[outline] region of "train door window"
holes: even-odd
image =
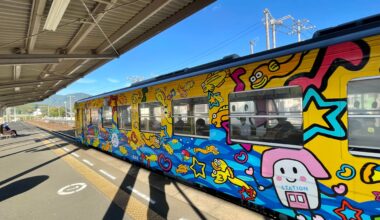
[[[348,95],[348,139],[349,149],[352,154],[367,156],[375,156],[379,157],[380,149],[380,86],[380,78],[372,78],[374,79],[354,80],[348,83],[347,91]]]
[[[118,125],[119,129],[125,129],[129,130],[132,128],[131,119],[131,106],[127,105],[129,106],[118,106]]]
[[[233,93],[229,95],[230,115],[230,136],[233,141],[282,147],[301,148],[303,144],[302,121],[302,92],[300,87],[293,86],[278,88],[257,90]]]
[[[160,132],[161,128],[161,106],[159,102],[152,102],[150,103],[141,103],[139,107],[140,113],[140,129],[141,131],[150,132]]]
[[[94,108],[93,108],[91,109],[90,110],[91,120],[91,124],[97,126],[99,122],[99,114],[98,109]]]
[[[202,136],[209,137],[209,128],[208,105],[208,101],[207,97],[198,97],[196,98],[182,99],[173,101],[173,115],[174,123],[173,125],[175,134],[183,135]]]
[[[102,112],[102,127],[112,127],[112,107],[111,107],[107,105],[105,105],[104,107],[103,105]]]
[[[91,123],[91,110],[89,109],[85,109],[83,113],[84,118],[82,119],[84,119],[84,123],[85,127],[89,126]]]

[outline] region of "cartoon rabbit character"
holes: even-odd
[[[260,191],[261,191],[274,186],[278,197],[283,206],[293,209],[296,215],[296,218],[303,220],[307,218],[303,215],[298,213],[297,210],[308,210],[311,212],[313,220],[320,220],[324,219],[321,215],[315,214],[314,211],[320,208],[320,190],[318,184],[318,179],[330,179],[331,177],[327,170],[321,163],[312,153],[305,149],[298,150],[290,149],[271,149],[263,152],[261,168],[261,175],[266,178],[271,178],[273,184],[265,187],[256,182]],[[340,195],[345,195],[347,191],[347,186],[341,183],[332,187],[334,192],[330,194],[326,192],[321,192],[327,195],[333,197]]]

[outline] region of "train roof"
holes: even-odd
[[[251,55],[240,57],[234,54],[223,58],[223,59],[194,67],[188,68],[162,75],[135,83],[128,87],[121,89],[78,100],[77,103],[121,93],[134,90],[159,84],[200,75],[206,73],[218,71],[229,68],[246,64],[283,56],[313,49],[320,48],[339,43],[358,39],[379,34],[380,34],[380,14],[371,16],[332,27],[315,32],[312,38],[307,40],[268,50]]]

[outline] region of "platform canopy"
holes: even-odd
[[[15,106],[27,103],[44,100],[69,84],[82,77],[111,60],[117,57],[180,21],[205,7],[215,0],[1,0],[0,5],[0,108]]]

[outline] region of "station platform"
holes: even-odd
[[[10,123],[11,128],[17,130],[19,136],[15,138],[0,139],[0,219],[126,219],[268,219],[268,218],[242,207],[173,180],[122,160],[118,159],[94,149],[81,145],[50,132],[40,129],[33,125],[23,122]]]

